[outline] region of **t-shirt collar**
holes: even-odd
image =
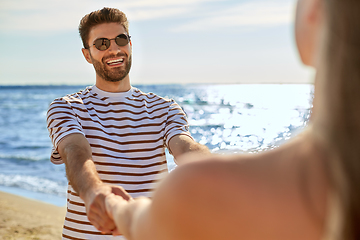
[[[124,98],[132,95],[134,89],[131,87],[129,91],[123,92],[107,92],[100,89],[95,86],[97,85],[93,85],[91,88],[91,92],[96,94],[99,98],[119,99],[123,99]]]

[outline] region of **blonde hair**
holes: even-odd
[[[330,155],[327,165],[331,185],[337,194],[342,214],[342,221],[340,224],[340,239],[360,239],[360,123],[360,0],[324,0],[327,23],[326,30],[326,39],[324,47],[323,62],[325,71],[323,77],[325,79],[322,83],[324,92],[324,97],[328,123],[326,133],[327,142]]]

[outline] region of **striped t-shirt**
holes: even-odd
[[[181,134],[190,136],[186,117],[180,106],[172,100],[165,99],[152,93],[144,93],[133,87],[127,92],[117,93],[104,92],[93,85],[77,93],[54,100],[50,105],[47,116],[47,124],[53,146],[51,161],[56,164],[64,163],[57,150],[60,141],[69,134],[80,133],[86,137],[91,146],[93,160],[100,177],[103,182],[122,186],[132,197],[149,196],[156,186],[157,182],[167,175],[168,171],[165,153],[165,148],[173,136]],[[104,236],[94,227],[90,223],[87,218],[84,203],[69,183],[67,198],[67,212],[63,230],[63,239],[123,239],[120,237]]]

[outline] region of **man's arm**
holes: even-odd
[[[126,200],[131,199],[130,195],[122,188],[114,185],[104,184],[99,177],[92,159],[92,153],[90,145],[86,138],[81,134],[71,134],[67,136],[59,143],[58,150],[66,166],[66,173],[69,181],[74,190],[78,193],[80,197],[85,203],[88,219],[96,228],[105,233],[111,233],[116,227],[112,219],[111,220],[106,212],[105,203],[105,197],[110,194],[113,193],[122,197]]]
[[[180,158],[180,156],[186,153],[194,153],[204,155],[209,155],[211,154],[209,149],[205,146],[195,141],[190,137],[187,135],[177,135],[173,137],[172,137],[169,142],[169,150],[174,157],[176,159],[174,159],[177,164],[181,164],[186,161],[184,160],[180,160],[179,162],[179,159],[187,159],[185,158]]]

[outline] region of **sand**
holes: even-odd
[[[54,240],[61,239],[63,221],[64,221],[66,211],[65,207],[60,207],[42,202],[21,197],[0,191],[0,240],[21,240],[25,239],[38,240]]]

